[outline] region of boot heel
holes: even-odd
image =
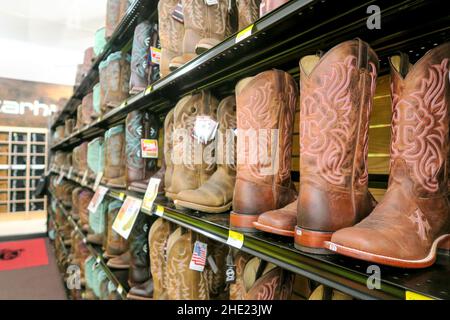
[[[297,225],[295,232],[294,240],[295,240],[294,246],[297,249],[304,252],[316,254],[332,254],[332,252],[326,249],[325,242],[330,241],[333,233],[331,232],[326,232],[312,231],[300,228]]]
[[[259,215],[252,215],[240,214],[232,212],[230,214],[230,228],[237,231],[250,233],[253,232],[258,232],[258,230],[254,227],[253,222],[257,222]]]

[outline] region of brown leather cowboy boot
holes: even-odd
[[[131,2],[128,0],[108,0],[107,3],[106,17],[105,26],[105,36],[108,40],[112,35],[124,16]]]
[[[272,70],[263,72],[254,77],[242,79],[236,86],[238,135],[237,152],[237,173],[233,201],[233,210],[230,216],[230,224],[232,228],[248,232],[255,230],[253,224],[263,212],[284,207],[295,200],[296,195],[290,172],[291,164],[292,135],[295,109],[297,105],[298,91],[295,81],[288,73],[278,70]]]
[[[75,175],[77,175],[80,177],[82,177],[85,171],[88,170],[87,161],[88,142],[83,142],[82,144],[75,148],[78,148],[78,164],[77,171],[75,171]]]
[[[148,239],[150,250],[150,260],[151,272],[153,280],[153,300],[167,300],[167,289],[166,285],[167,269],[166,252],[168,239],[174,228],[170,222],[159,217],[153,224],[149,232],[149,239]]]
[[[220,102],[217,113],[218,122],[219,122],[218,134],[216,138],[216,155],[217,170],[210,178],[196,190],[184,190],[179,193],[175,202],[179,206],[201,211],[212,213],[221,213],[229,210],[232,202],[236,171],[235,162],[235,135],[234,130],[236,127],[236,100],[234,96],[229,96]]]
[[[295,201],[282,208],[276,210],[272,210],[265,212],[259,216],[257,221],[253,223],[256,229],[263,231],[280,235],[285,236],[294,237],[295,232],[295,228],[297,221],[297,211],[298,203],[296,199]]]
[[[405,268],[423,268],[432,265],[436,258],[437,247],[450,248],[450,211],[447,185],[448,179],[447,166],[449,147],[449,105],[450,87],[449,83],[450,51],[450,41],[427,52],[414,66],[410,65],[406,55],[395,56],[390,59],[391,67],[391,88],[393,116],[392,123],[391,160],[389,186],[384,197],[371,214],[357,225],[336,232],[326,247],[338,253],[372,262]]]
[[[359,39],[342,42],[333,48],[321,58],[317,56],[305,56],[300,61],[301,96],[300,125],[300,187],[296,233],[295,238],[295,246],[302,251],[325,254],[329,253],[324,247],[324,242],[331,239],[332,233],[340,229],[354,225],[368,215],[376,204],[374,199],[368,190],[368,173],[367,169],[369,120],[376,83],[378,59],[374,51],[364,42]]]
[[[163,77],[167,76],[170,72],[169,65],[172,59],[182,54],[182,45],[184,33],[184,24],[176,20],[172,17],[172,13],[179,2],[179,0],[160,0],[158,4],[159,33],[161,48],[160,75]]]
[[[112,226],[122,205],[122,202],[117,200],[118,201],[111,201],[108,206],[107,219],[107,233],[105,255],[106,258],[111,258],[119,256],[124,253],[128,250],[128,243],[126,239],[125,239],[112,229]]]
[[[169,167],[172,168],[171,162],[172,144],[173,119],[173,115],[174,109],[172,109],[167,115],[165,119],[164,128],[164,149],[163,151],[161,168],[155,173],[150,178],[157,178],[161,180],[158,191],[158,194],[163,194],[165,187],[165,180],[171,180],[171,172],[168,172],[166,163],[169,163]],[[142,193],[145,193],[148,186],[149,181],[150,177],[144,180],[131,182],[129,188],[130,190]]]
[[[174,113],[174,119],[173,154],[172,158],[173,166],[173,172],[170,186],[166,190],[166,196],[174,200],[180,191],[196,189],[206,182],[214,172],[216,168],[215,162],[204,157],[204,153],[208,151],[212,151],[210,146],[214,141],[209,141],[206,145],[199,142],[192,135],[197,116],[208,116],[216,120],[218,102],[209,92],[203,91],[201,93],[184,97],[177,103]]]
[[[129,269],[130,266],[131,254],[129,250],[116,257],[111,258],[107,263],[107,266],[114,269]]]
[[[73,133],[74,129],[76,122],[75,124],[75,119],[70,118],[65,120],[64,135],[65,138],[69,136]]]
[[[179,228],[169,236],[167,247],[167,274],[168,286],[167,291],[169,300],[209,300],[208,284],[204,272],[195,271],[190,269],[189,266],[192,256],[195,240],[199,236],[190,230],[183,232],[182,228]]]
[[[142,158],[141,145],[141,139],[153,139],[157,140],[159,131],[160,121],[155,115],[145,112],[133,111],[127,116],[126,125],[126,152],[127,156],[126,160],[127,168],[127,183],[130,187],[135,184],[139,186],[145,186],[144,192],[145,192],[150,178],[157,172],[157,159],[147,158]]]
[[[172,59],[169,66],[170,71],[180,67],[194,58],[198,55],[219,43],[231,33],[228,10],[229,5],[228,1],[219,1],[217,5],[207,5],[204,0],[183,0],[184,31],[183,44],[183,55]]]
[[[287,300],[291,296],[294,279],[293,274],[281,268],[257,258],[241,252],[238,252],[235,257],[236,269],[236,282],[230,285],[230,300]]]
[[[208,239],[207,244],[207,254],[214,262],[215,266],[218,270],[214,270],[208,260],[204,271],[208,286],[209,296],[211,300],[229,300],[229,292],[228,287],[225,280],[226,275],[224,271],[226,270],[226,264],[227,252],[229,247],[225,244],[214,241]]]
[[[76,187],[72,192],[72,202],[71,215],[74,220],[77,221],[80,219],[80,209],[79,200],[80,194],[83,190],[84,189],[80,187]]]
[[[82,230],[86,232],[89,230],[89,212],[87,208],[94,194],[90,191],[86,189],[83,189],[79,196],[79,204],[78,202],[79,208],[80,222]]]
[[[125,148],[125,136],[124,129],[123,125],[118,125],[106,131],[105,136],[105,166],[103,179],[107,186],[114,188],[126,188]]]
[[[259,17],[259,7],[262,0],[236,0],[238,12],[238,24],[239,22],[238,30],[241,30],[250,25],[254,23]]]
[[[152,26],[148,20],[144,20],[137,25],[134,32],[133,45],[132,44],[131,65],[130,88],[130,94],[136,94],[146,89],[148,85],[148,56],[150,44],[150,33],[152,29]]]

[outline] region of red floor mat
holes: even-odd
[[[44,238],[39,238],[39,239],[5,242],[0,243],[0,271],[9,270],[15,270],[47,265],[49,262]]]

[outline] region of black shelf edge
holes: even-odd
[[[107,265],[104,260],[104,256],[97,251],[94,247],[87,242],[87,237],[83,232],[81,228],[76,221],[74,221],[64,206],[54,194],[50,191],[47,191],[51,198],[55,200],[59,208],[63,213],[66,218],[70,223],[74,229],[81,237],[83,242],[84,242],[92,256],[96,259],[96,263],[98,263],[105,272],[109,280],[113,282],[116,287],[116,290],[124,301],[127,299],[127,291],[125,290],[125,286],[121,284],[114,274]]]
[[[51,130],[55,130],[58,125],[62,125],[64,119],[67,115],[72,114],[77,106],[76,102],[82,99],[85,94],[92,88],[98,78],[98,68],[100,63],[111,53],[120,49],[132,39],[134,30],[140,16],[149,15],[150,10],[156,10],[156,5],[157,1],[151,0],[135,0],[128,9],[124,16],[111,37],[106,44],[103,50],[95,60],[92,65],[91,68],[80,84],[65,105],[56,119],[51,125]]]
[[[382,62],[381,69],[387,69],[387,56],[402,50],[420,55],[439,42],[450,40],[450,16],[436,9],[438,0],[406,0],[394,2],[388,0],[372,1],[374,0],[360,1],[356,6],[352,1],[338,3],[328,0],[292,0],[254,23],[252,33],[249,37],[237,42],[238,33],[233,35],[188,63],[148,87],[145,91],[127,99],[118,107],[86,127],[61,141],[52,145],[51,150],[68,149],[87,139],[99,136],[111,125],[124,121],[126,115],[132,111],[146,109],[158,115],[163,114],[175,105],[177,98],[189,93],[233,83],[240,79],[271,68],[284,68],[288,62],[297,61],[304,55],[313,54],[319,49],[328,49],[339,43],[359,36],[371,44]],[[368,30],[366,26],[367,15],[366,8],[376,2],[383,10],[383,28],[379,30]],[[418,16],[423,18],[431,12],[437,13],[435,17],[420,25],[413,23]],[[290,71],[298,76],[298,67]]]
[[[244,233],[244,243],[241,250],[301,275],[359,299],[406,299],[406,293],[410,292],[434,299],[450,299],[448,272],[450,272],[450,256],[444,255],[439,255],[437,263],[432,267],[421,270],[411,270],[379,266],[381,271],[381,288],[372,290],[367,287],[367,282],[371,274],[365,272],[370,263],[333,254],[323,256],[304,253],[295,249],[291,239],[259,232],[254,234],[250,233]],[[162,218],[201,234],[213,240],[226,243],[230,229],[228,225],[228,214],[209,214],[187,210],[183,211],[176,209],[173,203],[164,198],[158,197],[155,201],[155,206],[161,206],[165,209]],[[122,201],[127,195],[142,199],[144,195],[132,191],[112,189],[104,185],[108,190],[107,196]],[[59,175],[59,170],[52,170],[51,173]],[[92,190],[92,184],[82,186]],[[78,184],[80,180],[67,179]],[[141,211],[152,216],[153,212]]]

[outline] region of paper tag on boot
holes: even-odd
[[[141,139],[141,157],[144,158],[148,158],[157,159],[158,157],[158,140],[156,139]]]
[[[216,5],[218,5],[219,1],[218,3],[218,0],[205,0],[205,4],[209,6]]]
[[[181,1],[177,4],[177,5],[172,13],[172,18],[179,22],[184,24],[184,20],[183,9]]]
[[[101,186],[96,190],[96,191],[88,206],[88,210],[91,212],[96,212],[99,206],[103,200],[105,196],[108,191],[108,188]]]
[[[101,180],[103,176],[103,172],[99,172],[96,177],[96,179],[94,183],[93,189],[95,192],[98,188],[101,182]]]
[[[82,187],[83,186],[87,185],[88,170],[86,170],[83,175],[81,182]]]
[[[128,239],[129,236],[139,213],[142,204],[142,200],[140,199],[128,196],[125,200],[117,215],[112,227],[112,229],[120,235],[125,239]]]
[[[150,46],[150,61],[153,65],[154,64],[160,65],[161,57],[161,49],[157,48],[152,46],[151,48]]]
[[[64,171],[63,172],[61,169],[60,174],[58,178],[57,183],[59,186],[62,182],[65,174]]]
[[[162,179],[152,178],[151,178],[148,185],[145,195],[143,200],[141,209],[150,212],[152,211],[154,202],[158,194],[159,184],[160,186],[161,180]]]
[[[68,179],[71,179],[72,177],[73,170],[73,166],[71,166],[68,171],[67,176]]]
[[[197,139],[198,143],[202,143],[204,144],[208,143],[208,141],[212,140],[214,137],[218,127],[218,123],[208,116],[198,116],[197,115],[196,120],[194,127],[194,137]]]
[[[207,250],[207,244],[199,241],[195,241],[193,252],[189,267],[192,270],[203,272],[206,264]]]

